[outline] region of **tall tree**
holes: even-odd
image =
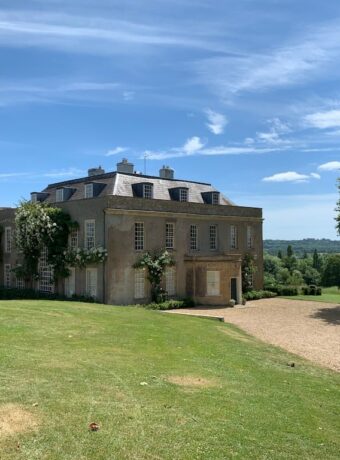
[[[287,257],[292,257],[293,255],[293,250],[291,245],[288,245],[287,250]]]
[[[321,261],[318,253],[316,249],[315,249],[313,253],[313,262],[312,267],[317,270],[320,271],[321,267]]]

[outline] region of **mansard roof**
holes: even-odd
[[[160,177],[135,173],[115,172],[108,173],[91,176],[50,184],[41,192],[48,194],[44,202],[54,203],[56,200],[56,190],[62,188],[72,188],[74,191],[68,200],[69,201],[84,199],[84,190],[85,184],[92,183],[101,184],[100,191],[96,197],[111,196],[134,197],[133,189],[136,184],[149,183],[153,185],[153,199],[172,201],[171,190],[184,188],[188,190],[188,202],[199,203],[205,204],[204,197],[206,193],[213,192],[218,192],[211,184],[207,183],[176,179],[167,179]],[[219,205],[235,205],[232,201],[220,194]]]

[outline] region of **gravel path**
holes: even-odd
[[[277,298],[278,299],[265,299],[246,303],[246,307],[226,308],[199,308],[175,311],[177,313],[204,316],[213,316],[224,317],[224,321],[236,325],[247,332],[268,343],[279,346],[293,353],[297,354],[318,364],[340,372],[340,305],[325,303],[293,300]]]

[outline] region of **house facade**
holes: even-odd
[[[40,278],[35,287],[41,291],[93,296],[103,303],[121,305],[149,302],[150,298],[150,287],[144,270],[132,268],[143,252],[166,248],[172,255],[176,265],[167,269],[163,282],[169,297],[178,298],[190,296],[199,304],[212,305],[226,305],[232,298],[239,302],[242,298],[241,265],[243,256],[248,253],[254,256],[256,268],[253,278],[254,289],[261,289],[263,285],[262,209],[237,206],[209,184],[176,179],[171,168],[164,166],[157,177],[136,173],[132,164],[123,159],[115,172],[106,173],[101,167],[90,169],[87,177],[48,185],[43,191],[31,193],[31,200],[56,205],[68,212],[79,225],[79,229],[71,234],[69,243],[72,248],[86,248],[101,247],[106,249],[108,256],[105,262],[82,269],[71,268],[71,276],[56,286],[52,283],[52,274],[43,253],[39,267]],[[5,287],[23,287],[23,280],[16,279],[11,269],[17,265],[19,258],[13,241],[15,209],[0,208],[0,224],[3,230],[0,278]]]

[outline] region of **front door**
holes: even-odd
[[[230,290],[231,294],[231,299],[235,300],[236,303],[238,303],[237,300],[238,300],[237,289],[237,278],[231,278],[231,286]]]

